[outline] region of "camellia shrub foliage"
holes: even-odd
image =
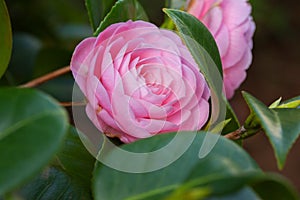
[[[55,54],[69,60],[69,66],[59,68],[47,73],[41,73],[37,78],[14,87],[0,87],[0,199],[43,199],[154,200],[242,199],[298,199],[297,193],[288,180],[278,174],[263,172],[243,148],[243,141],[259,132],[267,136],[273,148],[279,169],[283,168],[289,151],[300,134],[300,97],[286,100],[279,99],[270,105],[264,105],[259,99],[244,91],[243,96],[251,112],[246,121],[240,124],[228,101],[246,77],[246,71],[252,63],[253,34],[256,28],[251,13],[252,8],[248,0],[172,0],[164,2],[164,22],[158,26],[148,18],[149,10],[137,0],[86,0],[85,4],[93,33],[81,40],[78,44],[72,43],[73,55]],[[12,50],[12,31],[9,14],[4,0],[0,0],[0,77],[8,79],[9,74],[7,70]],[[39,87],[51,80],[58,79],[67,73],[73,77],[71,103],[52,98],[64,91],[64,82],[54,85],[54,95]],[[21,55],[28,55],[28,48],[34,48],[34,45],[26,45]],[[17,67],[21,72],[27,63],[19,63]]]

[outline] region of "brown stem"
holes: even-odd
[[[67,73],[71,71],[70,68],[70,66],[65,66],[67,67],[64,67],[54,71],[42,76],[28,82],[24,84],[19,86],[19,87],[24,88],[29,88],[37,86],[41,84],[57,77]]]
[[[60,102],[60,105],[64,107],[79,106],[86,106],[87,103],[85,102]]]
[[[235,131],[228,134],[224,135],[224,137],[232,140],[237,140],[241,138],[243,133],[247,132],[246,131],[246,130],[243,126],[241,127]]]

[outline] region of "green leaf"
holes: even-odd
[[[276,108],[281,102],[282,98],[280,96],[280,98],[273,102],[269,107],[270,108]]]
[[[279,105],[278,104],[277,108],[298,108],[299,110],[300,106],[300,96],[296,96],[298,97],[295,97],[291,99],[287,100],[283,102]]]
[[[227,135],[226,134],[234,131],[240,128],[240,124],[236,115],[229,103],[230,102],[227,102],[227,106],[226,119],[231,119],[231,121],[227,124],[226,125],[223,129],[222,132],[223,135]]]
[[[277,161],[277,165],[281,170],[283,167],[288,153],[293,144],[300,134],[300,109],[294,108],[279,108],[271,109],[266,106],[261,102],[249,94],[244,91],[243,95],[249,107],[250,107],[251,113],[264,130],[270,141],[274,150]]]
[[[282,101],[283,104],[290,103],[291,102],[300,100],[300,96],[298,96],[291,99],[287,100],[286,99],[283,103]]]
[[[33,180],[18,191],[17,196],[21,199],[28,199],[32,200],[45,199],[57,199],[57,198],[65,200],[69,199],[80,200],[87,200],[92,199],[88,193],[88,197],[84,192],[83,194],[83,189],[78,186],[74,185],[73,180],[65,173],[61,170],[55,167],[46,167],[41,174],[33,179]]]
[[[267,174],[256,172],[248,172],[244,173],[234,174],[230,176],[223,176],[215,177],[211,180],[207,180],[199,178],[186,183],[180,187],[170,196],[168,200],[183,199],[188,199],[185,197],[191,197],[190,200],[202,199],[204,197],[209,196],[200,196],[200,198],[195,198],[195,190],[204,191],[199,195],[203,195],[205,190],[209,191],[214,195],[208,195],[211,197],[214,196],[222,196],[228,194],[235,193],[235,189],[241,187],[246,187],[246,185],[252,186],[257,195],[266,200],[273,199],[277,199],[279,200],[284,199],[288,199],[292,200],[298,198],[295,190],[287,180],[282,177],[278,175],[272,174]],[[231,199],[236,199],[234,196],[231,196]],[[245,199],[240,197],[238,199]]]
[[[74,127],[70,127],[67,138],[64,142],[63,147],[56,157],[55,162],[52,166],[47,168],[36,178],[20,190],[19,194],[25,199],[54,199],[58,197],[62,199],[87,200],[92,198],[90,188],[91,184],[92,172],[94,167],[95,159],[86,149],[83,145],[81,141],[75,128]]]
[[[249,187],[246,187],[236,192],[220,196],[211,197],[207,198],[204,199],[207,200],[261,200],[257,194]]]
[[[136,0],[119,0],[112,8],[111,10],[106,16],[97,29],[94,34],[96,36],[102,31],[110,25],[115,23],[128,21],[129,20],[133,20],[133,21],[137,20],[141,20],[148,21],[148,18],[143,8],[140,3]]]
[[[185,43],[199,67],[200,70],[206,79],[211,91],[211,104],[212,106],[211,117],[209,121],[209,130],[218,124],[226,119],[227,100],[224,96],[222,91],[223,85],[222,70],[222,66],[220,57],[217,46],[213,37],[209,31],[198,19],[191,15],[185,12],[179,10],[169,9],[164,9],[164,11],[173,21],[181,37]],[[203,155],[207,154],[204,151]],[[208,147],[203,147],[206,149]]]
[[[93,178],[94,182],[92,187],[95,199],[133,200],[170,199],[174,200],[179,199],[189,199],[186,197],[200,197],[195,199],[200,199],[203,197],[216,197],[225,196],[229,194],[233,196],[239,191],[248,186],[260,191],[266,190],[271,187],[280,191],[270,199],[297,199],[295,195],[295,191],[285,179],[263,173],[257,166],[248,154],[240,147],[233,142],[222,137],[218,141],[210,153],[204,158],[198,159],[198,150],[207,135],[206,133],[200,132],[196,137],[189,149],[177,160],[165,168],[156,171],[144,173],[130,173],[118,171],[108,167],[98,162],[95,169]],[[122,146],[124,150],[132,152],[152,152],[162,147],[171,140],[175,134],[167,134],[159,135]],[[133,161],[124,159],[122,165],[126,165]],[[112,150],[111,154],[107,154],[110,159],[115,159],[114,155]],[[153,160],[148,160],[146,166],[152,164]],[[172,156],[173,152],[166,152],[167,155]],[[186,132],[180,134],[194,134]],[[210,137],[217,137],[215,134]]]
[[[251,185],[255,192],[263,199],[269,200],[270,199],[276,200],[277,199],[279,200],[284,199],[288,200],[288,199],[292,200],[295,199],[295,200],[299,199],[299,197],[297,193],[293,187],[291,185],[284,177],[280,176],[277,174],[267,174],[267,177],[262,179],[259,181],[251,183]]]
[[[116,0],[85,0],[85,4],[88,12],[89,18],[93,31],[95,31],[103,19],[110,10],[111,8],[114,4]]]
[[[198,52],[200,51],[194,48],[199,48],[194,45],[191,39],[195,41],[203,47],[208,53],[214,62],[218,69],[222,77],[222,65],[220,56],[217,45],[213,37],[210,32],[203,23],[201,23],[198,19],[191,15],[183,11],[172,9],[164,9],[164,12],[172,19],[178,30],[182,38],[185,42],[191,53],[196,61],[197,62]],[[205,69],[207,70],[202,69],[202,73],[206,74],[210,69]],[[208,67],[207,65],[202,67]]]
[[[210,153],[205,158],[199,159],[198,157],[199,149],[207,134],[199,132],[188,150],[177,160],[165,168],[153,172],[145,173],[128,173],[115,170],[98,163],[95,169],[94,174],[93,192],[95,199],[148,199],[161,199],[157,196],[164,196],[184,183],[191,180],[199,178],[204,181],[207,181],[209,189],[214,180],[221,176],[236,174],[247,172],[256,172],[261,173],[257,166],[247,153],[237,145],[231,141],[221,137]],[[163,134],[123,146],[124,149],[133,152],[150,152],[164,145],[168,141],[173,138],[174,134]],[[225,184],[223,189],[230,188],[229,184]],[[171,156],[173,152],[165,152]],[[211,135],[211,137],[217,137],[217,135]],[[237,185],[235,189],[242,187]],[[181,133],[184,134],[192,134],[190,133]],[[152,160],[147,161],[152,163]],[[126,166],[126,163],[121,164]],[[131,162],[129,159],[127,162]]]
[[[11,190],[17,186],[18,186],[38,172],[47,164],[57,151],[63,141],[67,127],[67,116],[65,110],[60,107],[53,99],[46,95],[37,91],[28,89],[6,88],[2,88],[0,91],[0,116],[2,117],[0,123],[0,195]]]
[[[9,16],[9,14],[7,10],[6,5],[4,0],[0,0],[0,46],[0,79],[4,73],[5,72],[9,62],[11,54],[12,46],[12,34],[10,21]]]

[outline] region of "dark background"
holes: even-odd
[[[12,58],[7,73],[0,81],[0,85],[18,85],[46,73],[69,64],[72,53],[77,43],[85,37],[91,36],[92,32],[89,26],[83,0],[50,0],[46,1],[34,0],[10,0],[6,1],[11,17],[14,36],[14,42]],[[249,70],[247,78],[230,102],[242,123],[249,112],[240,92],[242,90],[247,91],[265,103],[269,104],[280,97],[286,99],[300,95],[300,83],[299,78],[300,68],[300,5],[298,1],[266,0],[251,0],[253,7],[253,13],[257,28],[254,38],[253,63]],[[246,149],[265,171],[277,171],[276,162],[271,146],[264,134],[260,133],[245,141],[244,145]],[[73,81],[72,75],[68,74],[44,84],[38,88],[51,94],[61,101],[71,101]],[[300,140],[298,140],[288,156],[285,168],[280,173],[289,178],[300,192]],[[152,20],[159,25],[162,19],[155,16],[163,16],[160,7],[164,6],[164,1],[160,0],[151,1],[147,0],[141,0]]]
[[[246,118],[249,112],[242,98],[240,91],[245,90],[258,98],[266,104],[269,104],[280,97],[284,99],[288,99],[292,97],[300,95],[300,11],[300,2],[292,1],[266,0],[264,1],[258,0],[253,2],[253,11],[257,27],[254,39],[253,62],[251,67],[249,68],[247,78],[231,101],[231,103],[241,122]],[[261,133],[246,140],[244,144],[244,147],[265,171],[272,171],[278,172],[275,157],[272,148],[265,135]],[[300,192],[300,140],[298,140],[291,150],[287,159],[285,167],[280,173],[287,177],[291,180]]]

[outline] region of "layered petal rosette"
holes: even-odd
[[[162,30],[150,23],[142,21],[128,21],[111,25],[96,37],[91,37],[84,40],[76,47],[71,62],[71,69],[76,81],[88,102],[86,109],[87,115],[99,130],[110,137],[117,137],[125,143],[163,133],[187,130],[199,130],[207,121],[209,114],[209,106],[208,101],[210,94],[207,84],[190,53],[179,37],[170,30]]]
[[[235,89],[237,89],[246,77],[246,72],[252,61],[252,54],[251,52],[253,44],[252,39],[255,29],[255,25],[251,16],[251,7],[247,0],[190,0],[188,3],[188,12],[193,15],[206,25],[214,37],[218,47],[222,61],[224,78],[224,85],[227,98],[231,98],[234,94]]]

